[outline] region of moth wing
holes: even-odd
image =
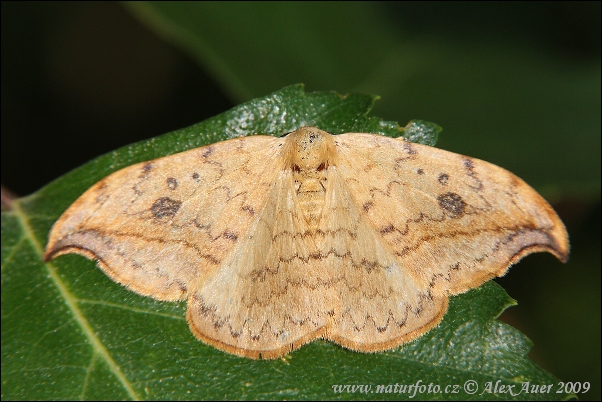
[[[280,160],[278,156],[283,140],[266,136],[253,136],[235,139],[138,164],[119,170],[95,184],[73,203],[54,225],[50,233],[45,255],[46,260],[68,253],[77,253],[98,261],[100,267],[109,277],[138,293],[162,300],[176,300],[185,298],[192,284],[219,267],[240,238],[244,237],[257,218],[265,203],[268,190],[273,184]]]
[[[317,239],[318,247],[331,277],[337,299],[331,321],[325,337],[349,349],[367,352],[372,352],[389,349],[414,339],[438,324],[447,310],[448,296],[434,297],[429,288],[405,272],[393,250],[363,213],[345,179],[356,176],[357,171],[350,176],[343,175],[338,165],[330,168],[327,183],[326,199],[319,227]],[[371,185],[369,179],[363,186]]]
[[[275,358],[286,354],[324,333],[336,302],[331,277],[316,247],[315,240],[304,219],[296,194],[291,170],[281,170],[254,225],[239,242],[222,265],[203,280],[190,296],[187,319],[194,334],[203,341],[227,352],[252,358]]]
[[[462,293],[496,276],[504,275],[508,267],[532,252],[548,251],[564,262],[568,255],[568,236],[563,224],[549,204],[534,190],[518,177],[493,164],[431,147],[371,134],[343,134],[335,137],[339,167],[356,205],[396,256],[400,268],[425,289],[431,289],[433,296]]]

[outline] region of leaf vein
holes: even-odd
[[[50,278],[56,287],[71,312],[74,320],[78,325],[96,353],[105,361],[109,369],[116,377],[131,398],[138,401],[140,398],[116,362],[115,362],[105,346],[96,335],[93,329],[77,305],[77,298],[72,295],[67,287],[60,278],[55,267],[52,263],[46,263],[45,266]],[[19,203],[15,202],[13,205],[14,211],[24,232],[24,237],[29,239],[35,250],[39,255],[41,260],[43,255],[43,246],[35,235],[31,227],[27,216],[21,209]]]

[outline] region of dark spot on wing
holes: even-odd
[[[167,178],[167,185],[170,190],[176,190],[178,183],[176,179],[171,177],[169,178]]]
[[[182,202],[174,200],[168,197],[163,197],[156,200],[151,207],[151,211],[155,218],[172,217],[176,214],[181,206]]]
[[[459,218],[464,215],[466,204],[463,200],[462,197],[455,193],[450,192],[440,195],[437,199],[441,208],[446,211],[451,218]]]
[[[445,173],[441,173],[438,178],[438,182],[442,185],[446,185],[447,184],[449,179],[449,175]]]
[[[418,168],[420,169],[417,169],[417,174],[422,175],[424,174],[424,170],[422,168]]]
[[[192,174],[192,178],[195,180],[198,180],[200,176],[199,175],[199,174],[195,172],[195,173]]]

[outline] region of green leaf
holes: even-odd
[[[395,385],[426,385],[415,393],[419,399],[513,399],[511,394],[485,392],[487,385],[513,385],[517,395],[524,383],[556,386],[557,380],[526,357],[531,345],[529,340],[515,329],[494,319],[514,301],[493,281],[451,300],[449,311],[440,326],[419,339],[393,351],[371,354],[351,352],[328,342],[316,341],[281,359],[273,361],[255,361],[226,354],[195,339],[185,320],[185,303],[160,302],[133,293],[111,281],[90,261],[75,255],[63,256],[46,264],[42,260],[47,234],[52,224],[68,206],[92,184],[114,171],[134,163],[182,151],[224,139],[254,133],[283,134],[303,125],[314,125],[331,132],[371,132],[394,136],[405,135],[432,144],[440,128],[432,123],[412,122],[404,129],[394,123],[367,116],[377,97],[361,95],[340,96],[334,93],[304,93],[302,86],[297,85],[249,102],[196,125],[126,147],[98,158],[58,179],[31,196],[15,201],[12,210],[2,215],[2,399],[411,399],[414,391],[402,388],[403,393],[396,392]],[[566,394],[521,392],[515,399],[534,399],[565,398]],[[470,379],[479,387],[476,393],[467,393],[464,387]],[[366,385],[365,394],[346,386]]]

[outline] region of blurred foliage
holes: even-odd
[[[404,124],[413,118],[434,121],[445,128],[437,146],[493,162],[518,174],[551,201],[566,224],[572,241],[571,260],[564,267],[545,254],[529,257],[498,282],[520,303],[502,316],[534,340],[533,359],[565,381],[590,381],[595,387],[579,399],[600,399],[600,3],[337,3],[203,4],[160,3],[127,5],[134,18],[115,3],[2,3],[2,183],[20,194],[28,194],[80,164],[119,146],[199,122],[236,104],[300,81],[310,90],[335,90],[340,93],[357,92],[380,95],[374,114]]]

